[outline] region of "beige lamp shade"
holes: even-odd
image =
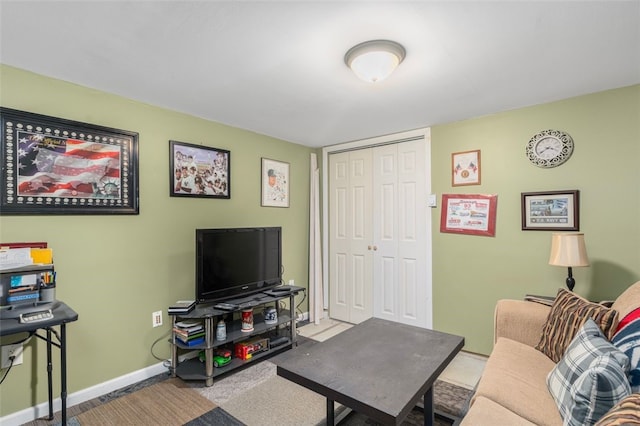
[[[549,260],[550,265],[570,267],[585,266],[590,266],[585,244],[584,234],[580,233],[553,233],[552,237],[551,252]]]

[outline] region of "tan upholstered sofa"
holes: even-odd
[[[535,347],[540,342],[542,331],[552,307],[543,304],[529,301],[509,300],[500,300],[497,304],[495,312],[495,328],[494,347],[487,362],[485,369],[471,400],[469,409],[460,425],[562,425],[563,421],[557,405],[547,387],[547,376],[557,364]],[[618,312],[617,321],[632,313],[636,308],[640,307],[640,280],[622,293],[611,307]]]

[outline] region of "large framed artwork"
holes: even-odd
[[[262,157],[261,178],[261,205],[271,207],[289,207],[289,163],[263,158]]]
[[[230,151],[216,148],[175,141],[170,141],[170,196],[179,197],[218,198],[229,199],[231,195]]]
[[[536,192],[521,193],[522,230],[542,230],[565,231],[579,231],[579,190],[562,190],[558,191]]]
[[[0,107],[1,144],[0,161],[2,169],[0,215],[58,215],[62,214],[75,215],[139,214],[138,178],[138,133]]]
[[[457,194],[442,194],[442,203],[440,232],[447,233],[454,233],[484,236],[495,236],[496,225],[497,195]]]

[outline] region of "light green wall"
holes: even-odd
[[[150,351],[152,343],[169,331],[169,319],[166,315],[166,307],[176,300],[194,297],[194,265],[195,229],[201,227],[260,226],[283,226],[284,280],[294,279],[298,285],[306,286],[308,271],[307,260],[309,160],[310,148],[185,115],[1,65],[0,72],[0,104],[6,107],[115,128],[139,132],[140,214],[131,216],[0,216],[0,241],[47,241],[54,251],[54,260],[58,276],[57,297],[78,311],[79,320],[68,326],[68,391],[72,393],[157,363]],[[169,143],[170,139],[231,150],[231,200],[194,199],[169,197]],[[2,404],[0,416],[46,401],[46,345],[33,338],[24,353],[24,364],[13,368],[0,389]],[[291,190],[290,208],[269,208],[260,206],[260,178],[261,156],[290,163]],[[163,337],[153,350],[161,358],[169,358],[169,345]],[[152,328],[151,313],[158,310],[164,312],[164,327]],[[59,395],[59,355],[54,353],[54,392]]]
[[[496,237],[485,237],[439,233],[441,207],[433,213],[433,276],[434,328],[466,336],[465,350],[488,354],[492,349],[493,311],[497,300],[503,298],[521,298],[526,294],[554,295],[559,287],[564,286],[567,269],[548,265],[551,231],[521,231],[521,192],[580,189],[580,231],[584,232],[591,266],[587,268],[574,268],[575,292],[593,300],[613,299],[640,277],[640,86],[634,86],[439,126],[432,127],[432,167],[433,193],[498,194]],[[568,132],[574,138],[575,150],[568,162],[555,169],[541,169],[530,164],[524,155],[525,145],[533,135],[544,129],[556,129]],[[481,186],[452,187],[450,175],[451,152],[481,149]]]
[[[165,310],[170,302],[193,295],[194,228],[200,227],[266,225],[283,225],[285,277],[307,286],[308,160],[311,149],[11,68],[0,65],[0,102],[2,106],[133,131],[140,132],[140,216],[64,216],[0,217],[0,241],[48,241],[53,248],[59,281],[57,296],[76,309],[81,318],[69,326],[69,393],[81,390],[159,362],[150,354],[151,344],[169,330],[167,326],[151,329],[151,311]],[[567,270],[547,265],[550,231],[520,231],[520,193],[572,188],[581,190],[581,230],[585,233],[592,267],[575,269],[576,292],[593,299],[613,298],[640,277],[640,166],[640,85],[440,126],[432,127],[432,193],[446,193],[498,194],[497,231],[494,238],[439,233],[440,206],[432,211],[434,328],[466,336],[465,350],[486,354],[491,351],[493,310],[497,299],[532,294],[553,294],[564,282]],[[175,199],[168,196],[168,142],[172,139],[232,150],[232,199],[226,200]],[[0,416],[46,401],[45,345],[40,342],[30,344],[25,353],[25,365],[13,368],[2,387]],[[524,155],[524,146],[534,133],[549,128],[570,132],[577,145],[572,158],[558,169],[543,170],[529,164]],[[285,209],[259,207],[259,173],[261,156],[291,162],[291,208]],[[449,172],[451,153],[479,148],[482,153],[482,185],[452,188]],[[168,356],[168,346],[163,338],[153,352],[163,359]],[[56,374],[54,391],[60,386]]]

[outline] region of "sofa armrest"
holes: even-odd
[[[551,307],[543,304],[527,301],[503,299],[498,301],[496,305],[494,319],[494,344],[499,337],[504,337],[535,347],[539,342],[544,324],[550,311]]]

